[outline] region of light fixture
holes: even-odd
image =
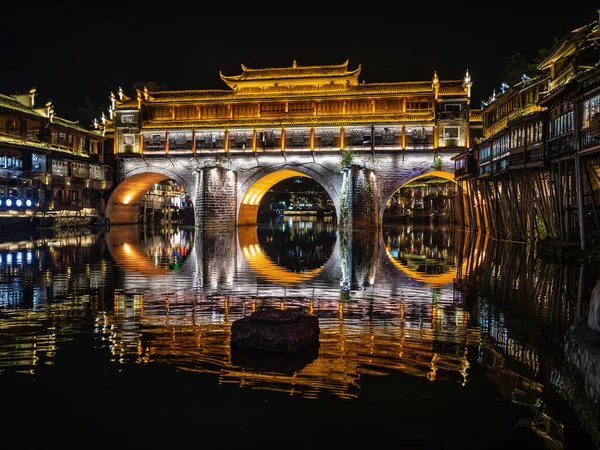
[[[27,199],[25,203],[27,207],[31,207],[32,205],[32,201],[31,199]]]
[[[6,202],[6,206],[8,207],[12,206],[12,201],[11,199],[7,199]]]
[[[23,203],[21,199],[17,199],[16,201],[16,205],[17,207],[21,207]]]

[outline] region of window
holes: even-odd
[[[45,172],[46,170],[46,156],[44,155],[32,154],[32,170],[36,172]]]
[[[105,174],[104,170],[102,166],[94,165],[90,165],[89,169],[90,171],[90,177],[91,179],[100,180],[104,180],[105,178]]]
[[[69,166],[67,161],[56,160],[52,160],[52,173],[55,175],[64,176],[68,176],[69,174]]]
[[[80,178],[84,179],[89,177],[89,169],[88,164],[72,162],[71,165],[71,175],[76,178]]]
[[[121,117],[121,122],[124,123],[134,123],[134,115],[132,114],[123,114]]]
[[[461,104],[449,103],[444,105],[444,110],[447,111],[461,111]]]
[[[133,134],[125,134],[123,135],[123,139],[122,141],[123,145],[134,145],[135,141],[135,138]]]
[[[444,139],[457,139],[459,136],[459,127],[454,126],[452,127],[444,127]]]

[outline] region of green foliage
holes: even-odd
[[[342,169],[347,169],[351,167],[354,162],[355,156],[352,150],[342,150],[341,153],[341,161],[340,165]]]
[[[552,43],[547,47],[540,49],[535,57],[530,61],[526,60],[520,53],[516,53],[510,56],[506,61],[504,70],[501,73],[502,81],[510,86],[519,83],[522,79],[523,74],[533,78],[541,74],[537,67],[554,49],[560,41],[557,37],[554,37]]]
[[[224,157],[220,155],[216,155],[214,161],[215,166],[218,167],[222,167],[225,161],[225,159]]]
[[[436,155],[434,161],[434,170],[439,171],[441,171],[443,166],[442,165],[442,159],[440,155]]]
[[[547,231],[544,223],[539,216],[536,215],[535,222],[535,226],[537,230],[539,236],[542,241],[548,237],[548,233]]]

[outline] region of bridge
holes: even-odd
[[[127,96],[120,88],[117,95],[112,94],[108,117],[103,117],[99,125],[114,143],[114,153],[120,162],[117,184],[106,206],[105,217],[113,224],[137,223],[140,201],[152,185],[169,178],[183,186],[193,203],[196,226],[205,230],[256,223],[260,201],[268,190],[279,181],[292,177],[309,177],[321,185],[334,203],[339,228],[379,227],[388,199],[403,185],[416,178],[431,175],[454,180],[454,163],[451,158],[467,151],[481,130],[481,112],[470,107],[472,79],[467,71],[463,79],[447,80],[439,78],[435,71],[431,80],[367,83],[359,80],[361,65],[350,71],[347,63],[319,66],[303,66],[294,61],[292,66],[259,69],[242,66],[242,73],[234,76],[219,75],[227,89],[170,91],[138,89],[135,96]]]
[[[105,214],[111,225],[138,223],[140,204],[145,194],[155,184],[168,178],[182,185],[193,202],[196,228],[213,229],[256,224],[259,204],[266,192],[279,181],[292,177],[300,176],[312,178],[322,186],[333,202],[340,227],[370,228],[380,226],[386,205],[391,196],[405,184],[420,177],[433,176],[454,180],[454,164],[451,158],[458,154],[458,150],[440,149],[408,152],[395,150],[371,152],[354,152],[353,164],[349,167],[342,167],[341,151],[306,152],[232,153],[227,158],[217,157],[213,154],[158,155],[132,156],[123,158],[118,182],[107,203]]]

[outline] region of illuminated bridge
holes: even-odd
[[[109,219],[111,224],[137,224],[141,200],[154,184],[170,178],[184,187],[194,205],[196,226],[200,228],[213,229],[255,224],[260,202],[268,190],[281,180],[299,176],[312,178],[322,186],[332,200],[341,227],[371,227],[380,225],[386,204],[392,195],[405,184],[419,177],[434,176],[454,180],[452,158],[458,151],[439,151],[435,160],[433,151],[405,154],[397,151],[379,152],[374,156],[367,152],[355,155],[354,164],[345,170],[341,168],[340,151],[330,152],[298,152],[286,155],[269,153],[261,154],[234,154],[223,161],[217,161],[213,155],[191,157],[187,155],[132,157],[124,158],[119,181],[108,202],[105,217]]]
[[[130,98],[120,88],[117,95],[112,94],[108,118],[103,117],[100,126],[114,141],[114,151],[120,163],[117,184],[106,206],[105,216],[114,224],[137,223],[140,201],[152,185],[169,178],[184,187],[193,202],[196,227],[218,229],[256,223],[259,205],[266,192],[279,181],[292,177],[310,177],[326,191],[333,203],[339,228],[379,227],[388,200],[399,188],[418,177],[435,176],[453,180],[454,163],[451,158],[465,152],[481,129],[481,111],[470,108],[472,79],[467,71],[463,79],[444,80],[434,72],[430,80],[368,83],[359,80],[361,66],[350,70],[347,63],[318,66],[300,66],[295,60],[291,67],[256,69],[242,65],[242,73],[234,76],[218,75],[228,88],[207,90],[163,91],[146,86]]]

